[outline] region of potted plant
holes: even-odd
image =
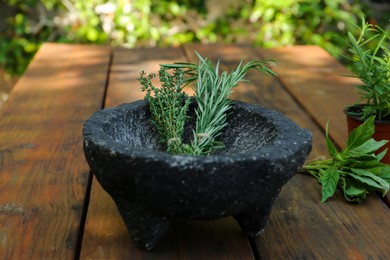
[[[349,42],[349,57],[347,57],[352,63],[351,69],[353,74],[351,76],[360,79],[362,84],[356,87],[357,92],[361,97],[355,104],[348,106],[345,110],[348,126],[348,134],[359,125],[372,116],[375,116],[375,131],[373,138],[377,140],[390,140],[390,52],[388,48],[389,42],[388,43],[389,35],[378,26],[373,26],[362,19],[361,27],[359,27],[359,35],[356,39],[351,32],[348,32]],[[382,161],[390,165],[390,153],[386,153]],[[381,151],[390,147],[390,142],[380,150]]]
[[[215,66],[207,59],[203,59],[199,54],[199,64],[181,63],[162,65],[158,76],[162,84],[161,88],[154,87],[152,82],[155,75],[142,72],[139,80],[146,95],[145,99],[96,112],[85,122],[83,132],[85,156],[94,174],[101,185],[113,198],[133,240],[141,249],[151,250],[162,237],[174,218],[202,219],[215,219],[227,216],[233,216],[247,236],[253,237],[261,233],[268,219],[274,201],[283,185],[293,176],[304,163],[311,148],[311,132],[300,127],[279,113],[262,107],[228,99],[232,88],[242,80],[249,69],[256,69],[270,75],[275,75],[267,66],[267,61],[253,61],[240,65],[230,73],[220,71],[219,63]],[[182,91],[183,85],[194,83],[195,96],[190,98]]]

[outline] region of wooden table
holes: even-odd
[[[311,130],[314,137],[314,145],[310,159],[326,154],[324,139],[324,126],[329,118],[331,136],[339,146],[343,147],[346,139],[346,125],[342,109],[356,99],[353,89],[356,80],[338,75],[348,73],[344,67],[323,50],[315,46],[298,46],[274,49],[265,49],[234,45],[187,45],[176,48],[113,49],[109,47],[59,44],[48,43],[43,45],[20,80],[16,84],[8,100],[0,109],[0,259],[233,259],[390,259],[390,211],[386,200],[373,193],[363,204],[350,204],[345,202],[340,192],[326,203],[320,204],[321,189],[316,180],[310,176],[298,174],[283,188],[274,206],[269,222],[261,236],[255,239],[248,239],[242,235],[238,226],[231,217],[213,221],[197,221],[177,220],[161,243],[154,251],[146,253],[136,248],[132,242],[113,202],[91,175],[82,150],[82,124],[94,111],[143,98],[137,79],[140,71],[157,72],[160,64],[177,61],[197,61],[194,51],[214,60],[221,58],[224,70],[235,67],[241,59],[275,58],[280,64],[273,68],[280,76],[272,79],[252,70],[248,75],[249,83],[244,83],[235,89],[233,98],[279,110],[302,126]]]

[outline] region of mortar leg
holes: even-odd
[[[121,214],[124,221],[127,227],[129,233],[134,243],[140,248],[144,250],[148,251],[154,248],[166,233],[171,223],[171,219],[166,217],[155,216],[149,212],[141,211],[136,212],[132,211],[123,212],[122,210]]]
[[[248,237],[255,237],[259,235],[263,232],[265,225],[267,224],[272,207],[268,205],[268,207],[255,208],[251,208],[240,214],[233,216],[238,223],[242,230],[244,234]]]

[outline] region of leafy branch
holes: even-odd
[[[211,61],[203,58],[197,53],[199,60],[199,64],[186,63],[162,64],[160,71],[160,81],[165,80],[162,89],[155,88],[144,74],[141,74],[140,82],[143,86],[143,90],[147,92],[146,98],[150,103],[154,122],[161,136],[161,141],[167,144],[167,152],[177,154],[208,155],[216,150],[224,147],[223,143],[217,140],[226,124],[226,120],[231,104],[229,97],[234,87],[241,81],[243,81],[246,74],[250,69],[255,69],[269,75],[277,75],[267,67],[268,63],[273,60],[259,60],[251,61],[244,65],[242,60],[237,68],[229,73],[225,71],[220,72],[220,63],[218,62],[215,67]],[[193,131],[193,139],[190,144],[183,144],[182,138],[189,102],[189,97],[182,92],[182,88],[186,85],[194,82],[195,99],[197,106],[195,111],[196,117],[196,125]],[[173,76],[169,76],[168,70],[173,70]],[[177,99],[173,102],[171,99]]]
[[[322,198],[321,202],[325,202],[329,198],[333,196],[337,188],[341,188],[347,201],[362,202],[371,191],[381,191],[384,197],[389,190],[390,176],[390,166],[379,161],[385,156],[387,149],[376,155],[377,150],[384,146],[388,140],[376,141],[371,137],[374,132],[374,116],[372,116],[361,125],[352,131],[347,141],[347,147],[343,150],[339,152],[328,136],[328,122],[326,126],[326,143],[330,159],[319,159],[309,162],[304,165],[303,170],[309,173],[318,179],[322,186]]]

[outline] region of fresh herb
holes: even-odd
[[[157,76],[152,73],[147,76],[143,70],[139,79],[142,86],[142,91],[146,92],[145,99],[149,101],[149,107],[153,118],[152,122],[157,129],[160,136],[160,141],[167,146],[167,152],[172,153],[179,153],[182,145],[182,138],[184,131],[185,121],[187,117],[187,111],[189,106],[190,100],[186,94],[181,90],[184,82],[184,74],[182,69],[175,69],[173,75],[169,74],[166,68],[162,67],[159,71],[159,79],[161,83],[161,88],[156,88],[151,81]]]
[[[309,173],[318,179],[322,186],[322,202],[333,196],[337,188],[341,188],[347,201],[356,202],[360,202],[364,200],[371,191],[381,191],[384,197],[389,190],[390,176],[390,166],[379,161],[386,155],[387,149],[376,155],[376,151],[387,143],[388,140],[376,141],[371,137],[374,132],[374,116],[372,116],[361,125],[352,131],[347,141],[347,147],[343,150],[339,152],[328,136],[328,122],[326,126],[326,143],[330,159],[319,159],[309,162],[304,165],[303,170]]]
[[[146,98],[149,102],[153,121],[157,128],[161,137],[161,142],[167,145],[167,152],[174,154],[208,155],[216,150],[224,147],[223,143],[218,140],[222,130],[226,125],[226,120],[231,104],[229,97],[233,88],[241,81],[242,81],[248,70],[255,69],[269,75],[277,75],[267,67],[269,60],[259,60],[251,61],[244,65],[240,63],[237,68],[229,73],[225,71],[221,72],[219,62],[214,66],[210,60],[202,58],[198,53],[199,64],[185,63],[162,64],[159,75],[160,79],[163,83],[161,89],[154,87],[151,82],[153,74],[145,78],[145,72],[141,73],[140,82],[142,86],[142,90],[146,92]],[[193,131],[193,140],[188,144],[183,143],[184,124],[187,118],[186,114],[189,106],[189,97],[182,92],[183,87],[192,82],[194,83],[195,100],[198,106],[195,111],[196,117],[196,125]],[[173,75],[168,74],[168,70],[173,70]]]
[[[356,103],[365,102],[362,110],[354,114],[364,120],[375,114],[378,121],[390,115],[390,52],[387,46],[388,42],[389,36],[386,32],[378,26],[374,26],[366,22],[363,18],[361,27],[357,26],[360,32],[359,38],[355,38],[351,32],[348,32],[349,44],[348,52],[352,55],[346,58],[352,62],[352,70],[353,74],[348,76],[356,77],[362,81],[363,85],[357,86],[357,92],[360,96],[360,100]],[[373,43],[375,47],[371,47]]]

